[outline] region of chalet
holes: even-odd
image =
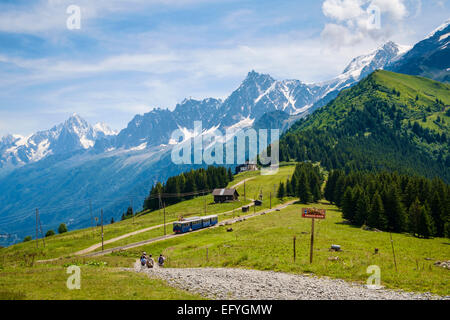
[[[257,171],[258,169],[257,165],[248,161],[244,162],[246,163],[237,166],[235,170],[235,174],[238,174],[242,172],[253,171]]]
[[[236,189],[215,189],[213,192],[214,199],[215,203],[220,203],[236,201],[238,200],[239,195]]]

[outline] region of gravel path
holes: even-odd
[[[188,291],[196,293],[208,298],[220,300],[232,300],[236,299],[249,300],[413,300],[450,299],[450,297],[441,297],[428,294],[421,294],[383,289],[376,290],[370,289],[365,286],[340,280],[303,275],[296,275],[277,272],[220,268],[195,268],[181,269],[159,268],[150,269],[142,267],[138,260],[133,269],[126,270],[146,273],[150,276],[160,278],[167,281],[169,285]]]

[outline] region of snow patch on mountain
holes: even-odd
[[[448,19],[448,20],[434,30],[429,34],[426,36],[424,40],[430,39],[430,38],[434,37],[434,35],[440,32],[441,32],[447,28],[450,24],[450,19]]]
[[[108,125],[102,122],[98,122],[100,123],[95,124],[93,128],[95,133],[98,135],[99,134],[103,134],[106,136],[114,136],[118,134],[118,131],[116,130],[111,129]]]

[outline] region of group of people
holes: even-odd
[[[149,268],[153,268],[155,262],[150,253],[148,256],[146,252],[143,252],[141,256],[140,261],[142,266],[146,266]],[[161,253],[160,256],[158,258],[158,265],[161,267],[165,266],[164,265],[165,258]]]

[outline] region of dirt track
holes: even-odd
[[[290,274],[270,271],[265,271],[219,268],[193,268],[181,269],[159,268],[149,269],[140,265],[138,260],[132,269],[126,270],[145,273],[152,277],[163,279],[171,286],[195,293],[211,299],[226,300],[347,300],[423,300],[450,299],[450,297],[441,297],[428,294],[411,293],[402,291],[381,289],[376,290],[370,289],[363,285],[352,283],[342,280]]]

